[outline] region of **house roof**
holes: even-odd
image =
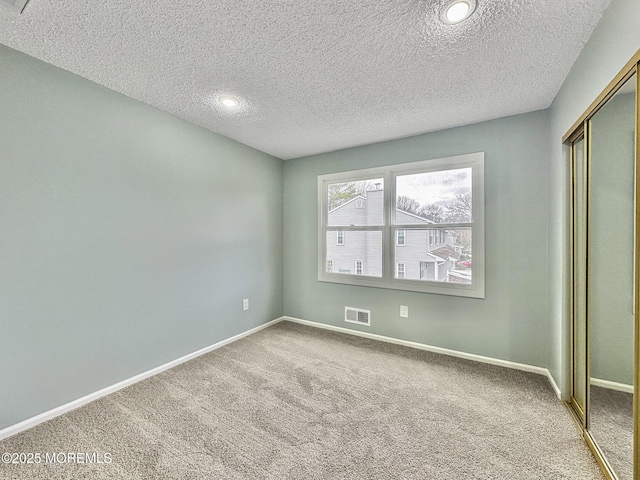
[[[444,246],[434,249],[430,252],[443,259],[452,258],[456,260],[460,258],[460,253],[457,252],[454,247],[448,245],[444,245]]]
[[[472,278],[471,271],[469,270],[451,270],[448,275],[463,279],[469,280]]]
[[[396,209],[397,212],[408,216],[413,219],[420,220],[420,222],[431,224],[436,223],[431,220],[414,214],[400,209]]]
[[[328,213],[331,213],[349,204],[358,199],[364,199],[366,200],[364,196],[360,195],[357,195],[357,196],[343,203],[329,211]]]

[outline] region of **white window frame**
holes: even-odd
[[[331,259],[327,259],[326,268],[328,273],[334,272],[333,271],[334,265],[334,261]]]
[[[344,241],[344,235],[345,237],[344,231],[343,229],[339,229],[337,230],[336,239],[336,245],[339,246],[344,246],[345,242]]]
[[[402,229],[397,229],[396,232],[396,246],[406,246],[406,230]],[[400,232],[402,232],[402,243],[400,243]]]
[[[485,298],[485,270],[484,197],[484,152],[479,152],[457,156],[323,175],[318,176],[318,202],[319,216],[318,239],[318,281],[326,282],[458,296],[476,298]],[[455,169],[472,168],[472,218],[470,223],[448,224],[427,224],[421,223],[400,225],[395,223],[396,201],[396,177],[399,176]],[[399,228],[406,231],[415,230],[434,229],[439,230],[472,229],[472,284],[439,282],[427,280],[399,279],[395,278],[395,258],[396,232]],[[382,225],[344,226],[328,226],[328,184],[384,178],[384,216]],[[382,277],[372,277],[361,275],[326,272],[327,232],[342,230],[344,236],[350,231],[380,231],[382,235]]]
[[[355,263],[355,274],[358,275],[364,275],[364,261],[362,260],[356,260]],[[360,269],[358,269],[358,265],[360,264]],[[358,273],[358,270],[360,270],[360,273]]]
[[[396,264],[396,275],[395,275],[397,279],[404,279],[406,275],[406,263],[404,262],[399,262],[397,263]],[[400,276],[400,266],[402,266],[402,276]]]
[[[364,208],[364,201],[362,198],[358,198],[355,203],[356,209],[360,209]]]

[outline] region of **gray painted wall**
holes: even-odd
[[[0,45],[0,301],[0,429],[220,341],[282,315],[282,213],[283,167],[282,161],[221,136]],[[250,311],[241,312],[242,298],[250,298]]]
[[[547,202],[548,112],[541,111],[414,137],[293,160],[285,162],[285,197],[284,202],[285,234],[285,315],[507,360],[541,366],[546,366],[547,326]],[[457,155],[485,151],[486,259],[486,300],[317,282],[317,175]],[[372,309],[372,324],[370,328],[344,323],[344,306]],[[398,318],[400,304],[409,306],[409,319]]]
[[[547,366],[566,397],[569,392],[569,377],[564,373],[568,371],[570,358],[569,333],[569,269],[568,246],[569,242],[568,219],[568,148],[562,145],[562,137],[640,47],[640,30],[637,25],[640,14],[640,3],[636,0],[612,0],[593,33],[571,70],[550,109],[551,141],[551,154],[549,164],[549,278],[549,312]]]

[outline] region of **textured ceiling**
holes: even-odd
[[[440,8],[447,0],[43,0],[30,0],[21,15],[0,2],[0,42],[129,96],[278,157],[286,159],[413,135],[548,107],[610,0],[479,0],[475,14],[461,25],[446,25],[439,21]],[[211,105],[211,99],[228,92],[243,97],[241,113],[233,115]]]

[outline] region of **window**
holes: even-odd
[[[326,271],[330,273],[333,272],[333,260],[327,260],[327,269]]]
[[[431,247],[446,243],[446,235],[444,230],[430,230],[428,236],[428,246],[430,250]]]
[[[460,156],[318,176],[319,219],[318,281],[480,298],[484,297],[484,153],[474,153]],[[328,268],[328,258],[332,258],[332,269]],[[345,243],[345,235],[349,235],[349,244]]]

